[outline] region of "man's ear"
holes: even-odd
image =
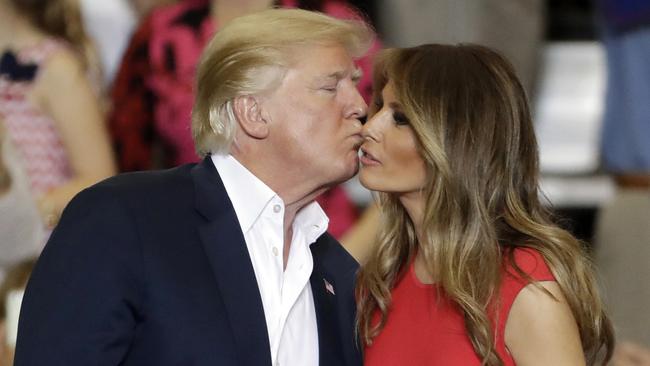
[[[249,95],[236,97],[233,102],[233,112],[240,126],[244,133],[255,139],[263,139],[267,137],[269,133],[269,127],[266,119],[263,117],[261,107],[256,97]]]

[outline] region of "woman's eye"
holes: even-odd
[[[326,86],[328,87],[323,87],[322,90],[324,90],[328,92],[335,92],[337,88],[335,87],[337,86]]]
[[[393,118],[395,122],[396,125],[408,125],[410,122],[406,115],[400,112],[394,112],[393,114]]]

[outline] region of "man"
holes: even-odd
[[[361,119],[367,109],[354,84],[359,76],[352,58],[364,54],[372,33],[360,23],[346,22],[303,10],[269,10],[233,20],[217,34],[204,52],[198,71],[192,130],[198,151],[206,156],[202,162],[165,171],[127,174],[113,178],[83,192],[69,205],[35,269],[25,294],[16,351],[16,366],[41,365],[357,365],[362,362],[354,336],[353,281],[357,263],[326,233],[327,219],[313,199],[330,186],[352,177],[357,171],[357,149],[361,141]]]

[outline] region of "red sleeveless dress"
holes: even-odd
[[[474,351],[465,329],[463,315],[459,308],[442,294],[436,286],[423,284],[416,278],[412,263],[407,272],[396,285],[392,292],[392,303],[385,327],[375,339],[372,345],[365,348],[365,366],[479,366],[481,361]],[[505,267],[500,290],[500,305],[496,320],[492,317],[495,328],[496,350],[506,366],[516,365],[505,346],[504,333],[506,321],[512,305],[517,295],[528,283],[510,267]],[[527,274],[537,281],[555,281],[543,257],[538,252],[530,249],[515,249],[514,256],[517,265]]]

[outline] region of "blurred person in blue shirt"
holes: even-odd
[[[650,102],[650,8],[650,0],[600,0],[598,9],[602,27],[602,36],[607,58],[607,82],[604,117],[601,141],[601,156],[603,168],[612,175],[617,186],[616,195],[600,210],[596,236],[597,258],[610,304],[613,319],[620,341],[614,360],[614,365],[650,365],[650,317],[646,316],[650,304],[650,226]]]

